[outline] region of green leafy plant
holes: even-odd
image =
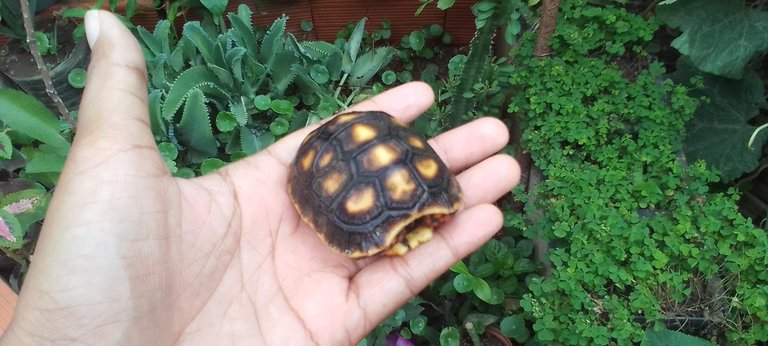
[[[187,167],[199,172],[209,172],[211,165],[200,166],[207,158],[227,161],[228,157],[254,153],[266,147],[285,134],[346,108],[367,90],[369,82],[388,64],[395,52],[393,48],[384,46],[370,49],[362,44],[365,34],[365,18],[355,25],[348,40],[342,40],[339,46],[319,41],[301,41],[285,31],[287,17],[278,18],[267,31],[255,29],[251,22],[251,11],[242,4],[236,13],[226,14],[231,27],[223,27],[208,16],[201,22],[187,22],[179,39],[174,38],[169,21],[160,21],[152,33],[142,28],[137,30],[147,62],[150,78],[150,106],[153,131],[158,140],[176,145],[179,152],[175,158],[178,168]]]
[[[592,57],[563,54],[559,57],[526,61],[512,74],[511,83],[521,92],[512,99],[509,110],[527,118],[524,143],[547,179],[538,186],[526,207],[525,235],[547,239],[552,248],[546,253],[552,269],[549,275],[532,279],[528,285],[531,291],[520,303],[532,320],[536,339],[543,343],[599,344],[641,342],[647,324],[671,322],[708,311],[711,336],[736,344],[750,344],[768,338],[765,331],[768,315],[752,306],[762,306],[767,297],[768,279],[763,268],[767,263],[760,256],[768,242],[765,232],[756,228],[738,212],[734,190],[724,194],[709,192],[707,185],[718,179],[702,162],[688,162],[680,157],[685,123],[692,117],[697,104],[686,88],[663,78],[664,69],[654,62],[629,81],[610,62]],[[528,47],[518,52],[526,55]]]

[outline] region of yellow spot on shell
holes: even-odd
[[[358,214],[367,212],[374,208],[375,201],[376,197],[376,193],[371,185],[355,192],[348,197],[345,203],[345,210],[350,214]]]
[[[356,124],[351,127],[351,133],[353,138],[357,144],[365,143],[375,138],[377,134],[377,132],[375,128],[369,125],[363,124]]]
[[[335,124],[343,124],[348,122],[360,116],[356,113],[349,113],[351,114],[346,114],[337,116],[334,120]]]
[[[334,152],[332,151],[328,151],[321,156],[318,162],[319,168],[324,168],[328,166],[332,160],[334,156]]]
[[[328,196],[333,196],[339,189],[343,184],[345,179],[345,175],[337,171],[335,171],[326,176],[322,182],[323,190]]]
[[[316,154],[316,152],[314,149],[310,149],[303,155],[300,161],[301,162],[301,166],[304,171],[306,171],[310,170]]]
[[[365,169],[370,170],[377,170],[387,166],[394,162],[399,156],[399,150],[391,145],[385,144],[379,144],[372,148],[366,155],[364,161],[364,165]]]
[[[392,200],[399,201],[406,201],[410,198],[417,187],[408,171],[403,168],[394,171],[386,178],[385,183],[386,190]]]
[[[407,140],[408,144],[412,146],[413,147],[420,149],[424,149],[425,147],[424,141],[419,138],[414,136],[409,136]]]
[[[439,167],[437,163],[434,159],[429,158],[419,159],[421,160],[416,161],[416,168],[421,175],[423,177],[427,179],[434,179],[437,175],[439,171]]]

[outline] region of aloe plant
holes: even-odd
[[[147,63],[150,79],[149,96],[152,129],[158,141],[173,144],[180,150],[177,160],[198,164],[209,158],[239,157],[256,152],[290,131],[299,128],[348,106],[360,90],[389,63],[396,50],[390,47],[367,49],[361,45],[364,30],[365,18],[359,22],[349,40],[340,48],[330,43],[318,41],[300,41],[286,31],[287,16],[279,17],[265,32],[252,26],[250,9],[245,5],[239,5],[237,12],[226,14],[231,27],[216,24],[210,18],[186,23],[178,40],[173,34],[170,21],[159,21],[152,33],[141,27],[137,31]],[[181,169],[169,163],[169,168],[179,175],[191,175],[190,169]]]

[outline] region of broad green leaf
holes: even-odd
[[[681,346],[716,346],[717,344],[711,342],[700,338],[675,331],[667,330],[655,330],[652,328],[648,328],[645,332],[642,345],[647,346],[666,346],[670,345]]]
[[[0,209],[0,247],[10,249],[20,249],[23,245],[23,240],[26,230],[22,228],[19,222],[14,215],[3,209]]]
[[[522,315],[516,314],[517,315],[506,316],[500,323],[500,330],[505,336],[513,338],[520,343],[524,343],[530,337],[530,333],[526,325]]]
[[[221,16],[224,12],[227,6],[228,0],[199,0],[213,15],[217,17]]]
[[[439,338],[440,346],[460,346],[460,337],[459,330],[454,327],[445,327],[441,332]]]
[[[178,125],[178,137],[180,142],[186,145],[190,148],[203,154],[210,156],[216,155],[218,144],[213,136],[211,123],[208,108],[205,103],[205,97],[202,91],[198,89],[191,90],[183,111],[181,120]]]
[[[0,132],[0,158],[8,160],[11,159],[13,152],[13,148],[11,140],[9,136],[4,132]]]
[[[470,275],[468,267],[461,261],[459,261],[449,268],[451,270],[450,271],[461,274]]]
[[[22,152],[27,158],[27,164],[25,168],[25,171],[30,174],[45,173],[53,173],[57,174],[62,171],[68,150],[68,148],[60,148],[47,145],[40,145],[40,148],[33,148],[23,149]]]
[[[234,79],[230,72],[225,69],[215,65],[208,65],[209,69],[216,75],[219,82],[221,83],[216,83],[222,85],[228,88],[232,88],[234,84]]]
[[[0,202],[0,208],[14,215],[19,222],[22,228],[26,228],[30,225],[43,219],[47,208],[49,198],[47,192],[41,188],[33,188],[15,192],[7,195]]]
[[[345,54],[345,60],[346,58],[350,59],[350,67],[354,64],[360,51],[362,41],[365,31],[364,29],[367,18],[362,18],[358,23],[354,29],[347,44],[347,48]]]
[[[768,50],[768,12],[749,8],[740,1],[724,0],[680,0],[670,4],[656,6],[656,13],[659,18],[671,27],[680,29],[683,33],[672,42],[672,46],[689,58],[694,65],[704,72],[736,79],[741,78],[749,61]]]
[[[217,158],[211,158],[204,160],[201,164],[201,174],[205,175],[225,166],[226,164],[225,162]]]
[[[724,181],[730,181],[758,167],[762,147],[768,139],[768,133],[762,132],[758,134],[750,150],[747,145],[756,127],[749,124],[750,120],[759,115],[760,110],[768,107],[763,95],[764,91],[761,79],[755,72],[745,75],[741,81],[705,74],[703,78],[704,88],[691,90],[690,95],[697,97],[705,97],[709,99],[698,106],[693,118],[688,122],[685,143],[685,152],[688,160],[692,162],[701,159],[717,169]],[[680,60],[675,78],[682,82],[688,81],[696,70]]]
[[[33,97],[23,92],[8,88],[0,89],[0,120],[8,127],[25,135],[33,138],[49,145],[61,148],[68,148],[70,143],[59,134],[59,121],[49,109],[42,103]]]
[[[491,303],[493,300],[492,291],[489,285],[485,280],[478,278],[472,278],[472,287],[473,291],[477,297],[487,303]]]
[[[450,8],[454,5],[455,1],[456,0],[438,0],[437,7],[442,10],[446,10]]]
[[[241,137],[241,141],[242,151],[250,155],[255,153],[264,149],[275,142],[275,136],[270,132],[265,132],[258,136],[251,130],[245,127],[241,127],[241,132],[240,130]]]
[[[75,7],[71,8],[67,8],[58,15],[62,18],[75,18],[80,19],[84,18],[85,14],[88,10],[87,8],[79,7]]]
[[[170,55],[170,34],[171,23],[167,20],[160,20],[156,25],[153,31],[153,36],[159,43],[161,48],[160,52],[163,54]]]

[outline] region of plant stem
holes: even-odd
[[[26,34],[26,39],[30,49],[30,51],[36,63],[46,88],[47,93],[57,107],[61,114],[72,127],[75,131],[76,124],[74,120],[54,88],[49,72],[41,56],[37,47],[37,43],[34,37],[34,31],[29,2],[28,0],[20,0],[20,2]]]
[[[7,257],[13,260],[18,263],[21,267],[21,271],[22,273],[26,272],[27,268],[27,264],[24,259],[8,249],[0,247],[0,249],[6,256]]]
[[[558,11],[559,13],[560,0],[542,0],[541,9],[541,16],[539,22],[540,25],[538,30],[534,52],[534,56],[541,58],[553,54],[550,45],[550,40],[556,28]]]

